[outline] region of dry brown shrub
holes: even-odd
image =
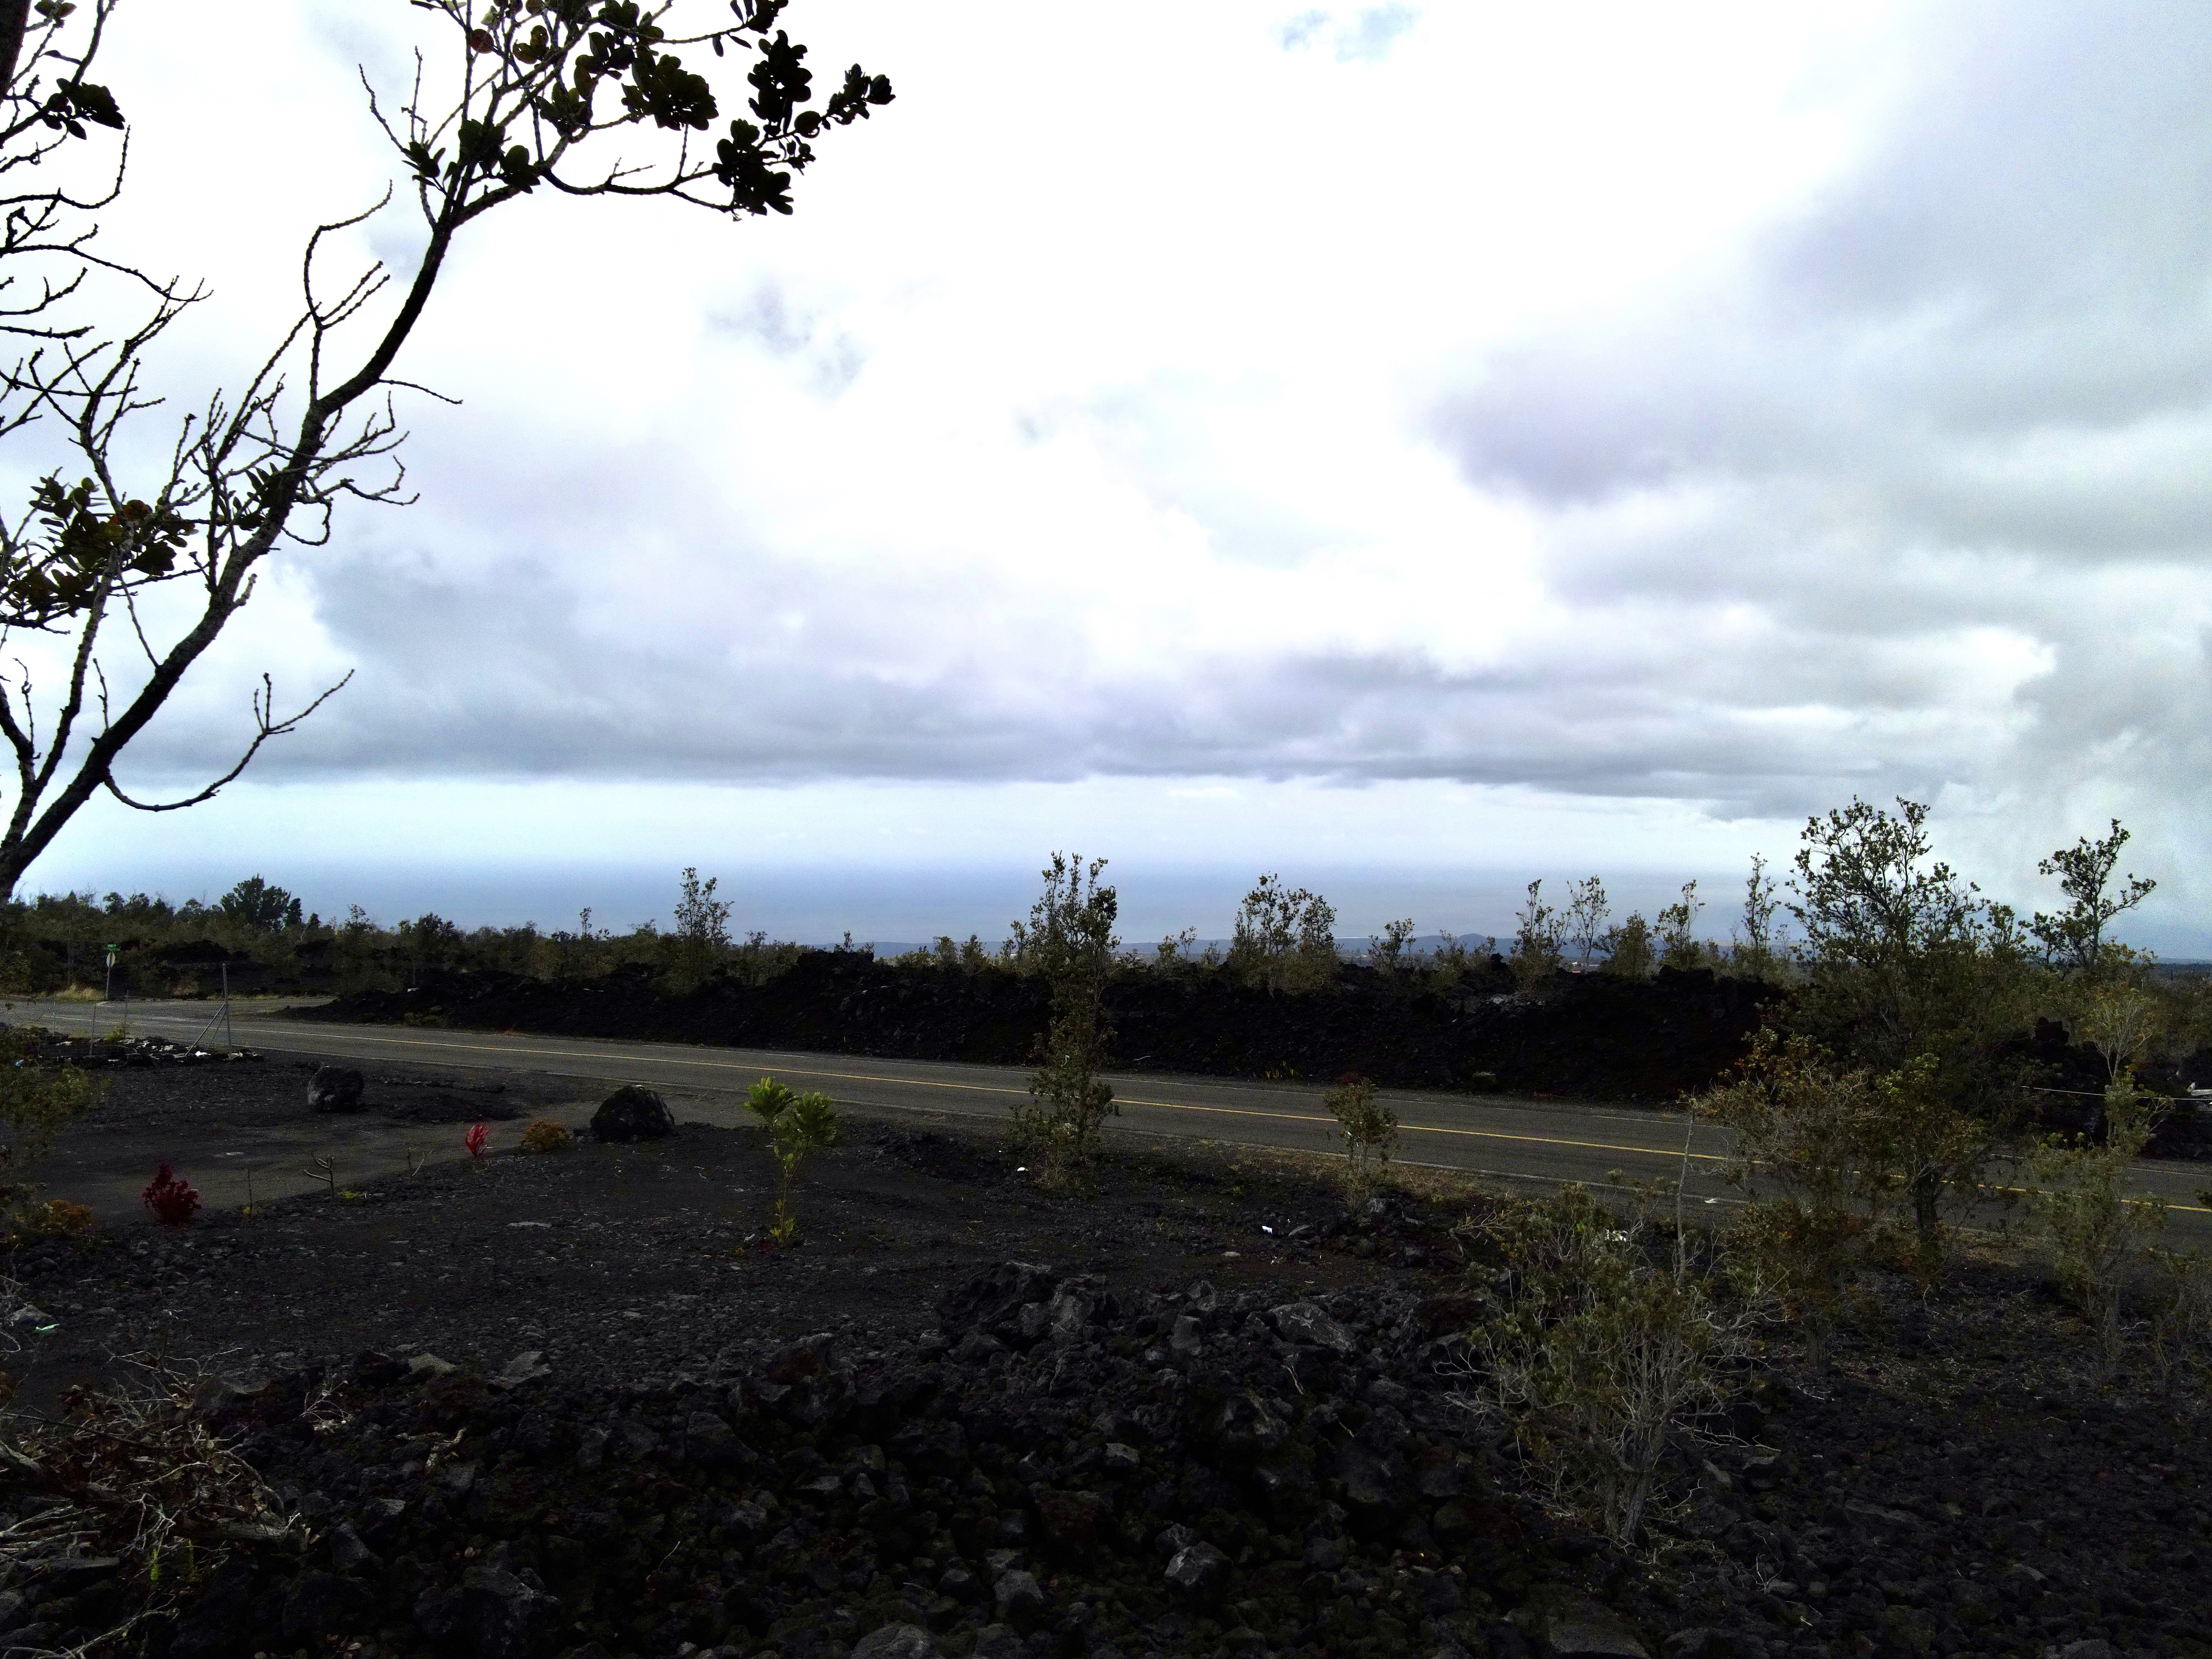
[[[28,1231],[40,1237],[74,1237],[89,1231],[95,1224],[95,1214],[88,1206],[55,1197],[33,1208],[28,1216]]]
[[[526,1126],[520,1137],[520,1151],[532,1153],[551,1153],[568,1150],[574,1142],[574,1133],[566,1125],[556,1120],[538,1120]]]
[[[108,1641],[171,1604],[179,1592],[208,1577],[237,1547],[298,1542],[303,1522],[289,1513],[209,1420],[200,1401],[214,1378],[156,1357],[139,1357],[124,1383],[70,1389],[59,1416],[18,1421],[18,1432],[0,1443],[0,1459],[11,1485],[27,1486],[45,1500],[46,1507],[0,1527],[0,1571],[34,1575],[39,1563],[58,1554],[115,1556],[134,1590],[132,1611],[100,1640]]]

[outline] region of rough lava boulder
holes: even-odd
[[[675,1134],[676,1124],[672,1112],[656,1091],[641,1085],[625,1085],[609,1097],[595,1112],[590,1126],[594,1137],[603,1142],[635,1142],[667,1138]]]
[[[318,1066],[308,1079],[307,1096],[308,1107],[318,1113],[341,1114],[357,1112],[363,1109],[365,1084],[362,1072],[350,1068],[325,1065]]]

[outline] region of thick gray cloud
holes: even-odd
[[[428,564],[362,558],[328,562],[317,571],[318,604],[341,652],[363,666],[356,685],[266,759],[261,775],[271,781],[355,774],[516,779],[549,775],[750,783],[868,777],[914,780],[1069,780],[1093,775],[1418,779],[1516,784],[1604,797],[1691,796],[1753,817],[1825,798],[1838,774],[1889,772],[1918,787],[1941,780],[1868,732],[1817,724],[1795,733],[1745,720],[1742,712],[1774,677],[1805,674],[1780,651],[1740,650],[1692,665],[1662,642],[1591,663],[1561,659],[1474,670],[1446,668],[1418,651],[1311,653],[1264,660],[1188,655],[1169,675],[1097,672],[1073,638],[1010,661],[964,647],[929,672],[915,673],[883,621],[883,598],[790,633],[767,620],[815,598],[805,572],[755,557],[715,608],[757,620],[741,649],[715,651],[605,627],[567,573],[574,559],[500,562],[461,577]],[[217,726],[183,727],[171,749],[143,750],[140,764],[205,769],[220,751]],[[929,622],[945,614],[933,596],[907,595],[911,614]],[[1859,689],[1839,667],[1829,672],[1838,698]]]

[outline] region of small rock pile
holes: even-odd
[[[37,1037],[40,1060],[90,1070],[221,1065],[234,1062],[261,1062],[259,1052],[228,1046],[204,1047],[153,1036],[91,1037],[34,1026],[25,1028]],[[11,1028],[0,1022],[0,1031]]]

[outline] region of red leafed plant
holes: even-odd
[[[188,1224],[201,1206],[201,1196],[189,1182],[173,1173],[171,1164],[162,1161],[153,1181],[143,1190],[143,1201],[157,1220],[169,1225]]]
[[[477,1122],[471,1127],[465,1136],[465,1144],[472,1158],[482,1157],[489,1138],[487,1125],[483,1122]]]

